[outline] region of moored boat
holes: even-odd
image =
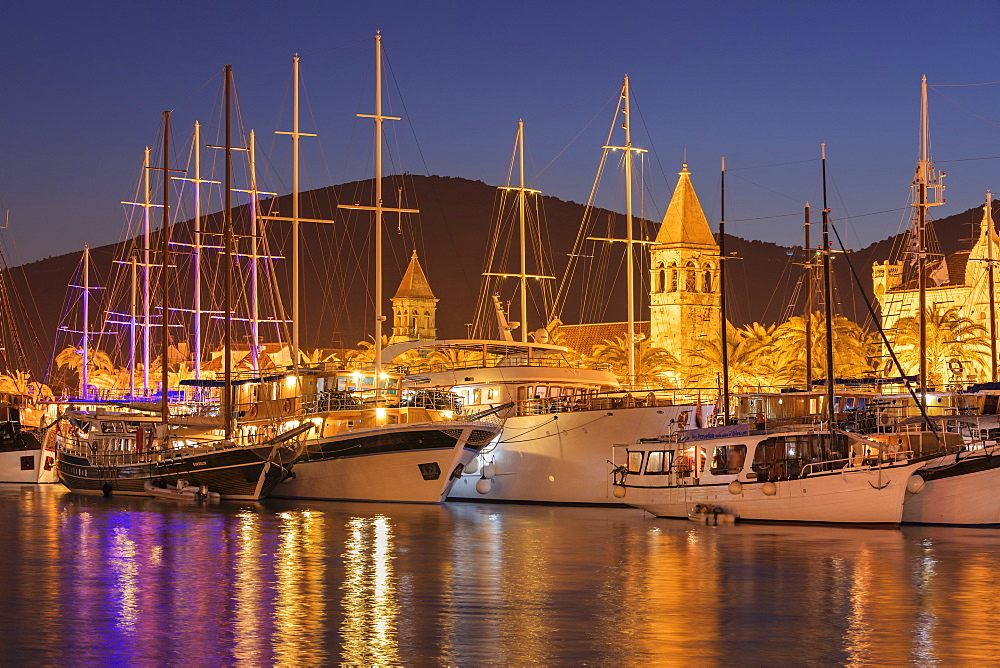
[[[626,503],[661,517],[687,518],[697,503],[721,507],[740,521],[777,521],[895,525],[901,521],[903,502],[908,489],[915,491],[924,483],[918,476],[912,483],[913,474],[923,463],[910,461],[908,453],[869,441],[851,433],[829,430],[817,424],[752,430],[749,425],[731,425],[676,433],[660,439],[649,439],[615,448],[613,479],[617,495]]]

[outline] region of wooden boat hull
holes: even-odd
[[[169,486],[176,485],[178,480],[187,480],[192,486],[207,486],[210,491],[219,493],[223,499],[244,500],[258,500],[267,496],[289,474],[290,466],[269,461],[273,446],[265,446],[232,448],[180,455],[160,461],[134,454],[121,456],[117,462],[114,456],[104,456],[100,459],[60,452],[56,464],[59,480],[74,492],[97,495],[106,493],[106,484],[113,495],[150,496],[144,487],[147,481]]]
[[[958,458],[952,454],[933,460],[917,472],[925,481],[923,489],[917,494],[908,494],[903,506],[902,519],[904,523],[950,525],[1000,525],[1000,452],[979,450],[961,453]]]
[[[499,431],[499,427],[475,423],[426,423],[353,430],[306,443],[306,452],[295,464],[294,475],[272,493],[274,497],[331,500],[376,501],[414,503],[439,503],[443,501],[463,468]]]

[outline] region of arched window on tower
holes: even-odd
[[[655,272],[655,285],[654,292],[659,293],[664,292],[666,279],[664,266],[662,262],[657,264]]]
[[[671,263],[670,268],[670,274],[668,286],[668,292],[676,292],[678,289],[678,271],[676,263]]]
[[[712,268],[710,264],[705,264],[704,267],[703,292],[706,293],[712,293],[713,289],[712,280],[713,282],[712,273]]]
[[[696,277],[696,265],[690,260],[686,265],[686,281],[685,290],[688,292],[697,292]]]

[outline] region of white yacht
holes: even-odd
[[[466,466],[449,493],[449,499],[554,503],[619,504],[608,477],[614,444],[656,437],[681,427],[694,427],[708,419],[715,405],[701,405],[671,391],[634,393],[619,388],[615,375],[607,371],[589,368],[569,360],[566,347],[539,343],[465,339],[394,344],[385,349],[388,360],[407,353],[416,361],[407,366],[403,388],[428,391],[445,391],[458,395],[467,412],[475,412],[510,402],[514,405],[504,410],[503,432]]]
[[[693,512],[731,517],[738,520],[873,524],[898,524],[902,519],[904,499],[910,494],[918,495],[925,482],[913,473],[923,465],[910,459],[909,454],[849,433],[806,424],[769,427],[763,424],[738,424],[677,432],[662,438],[644,440],[615,448],[614,492],[626,503],[661,517],[689,518]]]

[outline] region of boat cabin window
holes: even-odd
[[[628,458],[627,465],[627,473],[638,474],[642,471],[643,451],[629,451],[627,454]]]
[[[474,389],[472,395],[472,402],[475,406],[482,403],[481,398],[482,398],[482,394],[480,389]]]
[[[711,469],[711,473],[718,475],[727,474],[737,474],[742,470],[746,456],[746,445],[730,445],[728,446],[717,446],[714,450]]]
[[[843,468],[848,463],[849,444],[847,435],[834,433],[832,441],[828,433],[779,436],[766,439],[757,445],[752,468],[758,475],[758,480],[785,480],[799,477],[805,467],[807,473],[817,473],[821,471]]]
[[[645,474],[663,474],[669,472],[670,466],[670,451],[649,451],[645,470]]]

